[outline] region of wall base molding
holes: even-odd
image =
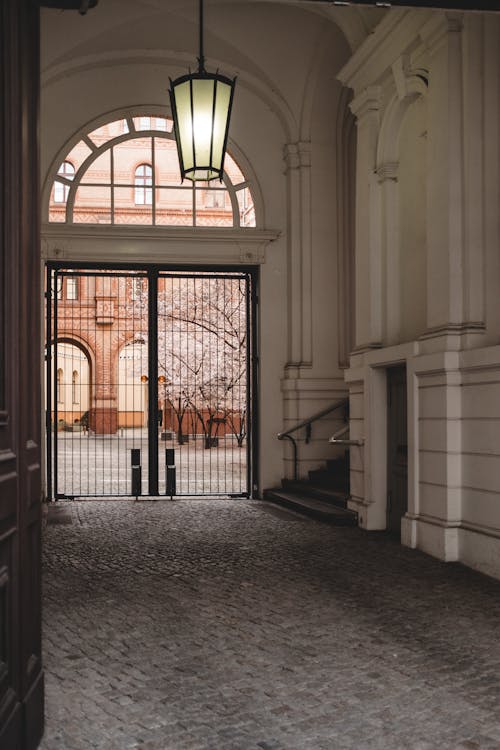
[[[403,545],[421,550],[443,561],[459,561],[459,522],[446,522],[440,519],[424,516],[413,517],[407,513],[401,523],[401,541]]]
[[[500,580],[500,529],[490,528],[462,522],[446,522],[442,520],[426,516],[413,517],[406,515],[402,520],[402,529],[401,540],[403,545],[421,550],[441,560],[448,562],[459,562],[480,572]]]

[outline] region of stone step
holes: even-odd
[[[285,491],[312,497],[340,508],[346,508],[348,494],[341,489],[334,487],[310,482],[306,480],[293,480],[283,479],[282,486]]]
[[[346,508],[342,508],[314,497],[308,496],[302,493],[291,492],[284,489],[269,489],[264,491],[264,499],[268,501],[288,508],[294,511],[337,526],[358,526],[357,513]]]
[[[336,472],[330,471],[326,469],[309,470],[309,481],[316,485],[333,489],[342,492],[347,490],[349,478],[345,471],[342,473],[338,471]]]
[[[328,471],[335,472],[341,471],[342,472],[348,470],[349,464],[349,457],[348,455],[345,457],[340,457],[326,460],[326,467]]]

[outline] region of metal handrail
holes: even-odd
[[[348,406],[348,398],[343,398],[333,403],[329,406],[296,424],[295,426],[283,432],[278,433],[277,438],[280,440],[288,436],[292,433],[311,424],[321,418],[343,406]]]
[[[340,429],[336,432],[329,438],[329,442],[333,442],[340,438],[341,438],[348,433],[350,428],[349,425],[346,425]]]
[[[294,479],[297,480],[298,476],[298,457],[297,442],[291,434],[302,428],[306,427],[306,437],[305,442],[309,443],[311,436],[311,427],[312,423],[344,406],[344,420],[347,420],[349,400],[346,398],[335,401],[329,406],[296,424],[295,426],[277,434],[278,440],[288,439],[292,443],[293,449],[294,473]]]
[[[349,431],[349,425],[346,425],[331,436],[328,441],[331,444],[341,445],[348,446],[354,445],[355,446],[360,446],[364,445],[364,439],[342,439],[343,435],[346,435]]]

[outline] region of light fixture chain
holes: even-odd
[[[203,0],[199,0],[199,55],[198,59],[199,67],[199,72],[204,74],[205,70],[204,45],[204,34],[203,29],[204,23],[203,4]]]

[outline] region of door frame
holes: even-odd
[[[247,308],[247,330],[250,334],[247,344],[247,406],[249,417],[247,428],[247,492],[244,496],[251,498],[258,497],[260,491],[259,474],[259,320],[258,307],[259,295],[258,290],[260,269],[258,265],[236,264],[165,263],[96,261],[56,260],[46,260],[44,265],[47,288],[52,272],[60,270],[90,272],[107,271],[142,271],[147,275],[149,288],[153,293],[148,295],[150,320],[156,320],[155,315],[157,300],[154,294],[158,278],[162,273],[166,274],[170,272],[191,274],[202,273],[216,273],[221,275],[235,273],[245,274],[248,280],[249,288],[246,298]],[[44,442],[45,454],[45,480],[44,484],[48,500],[53,501],[58,500],[58,494],[51,491],[54,485],[52,474],[52,458],[53,446],[50,427],[51,419],[51,403],[54,397],[53,391],[55,380],[51,368],[52,341],[44,356],[47,365],[46,374],[41,376],[44,385],[46,409],[45,414],[46,433]],[[154,416],[158,408],[157,363],[151,353],[150,345],[148,380],[155,385],[147,391],[149,395],[148,413],[153,415],[153,419],[149,418],[150,430],[148,438],[150,466],[157,466],[158,460],[155,450],[156,442],[153,438],[153,429],[157,430]],[[57,299],[55,306],[49,291],[45,293],[47,310],[51,315],[51,319],[47,316],[45,328],[46,341],[50,341],[51,325],[53,321],[57,324],[57,315],[52,309],[57,310]],[[150,480],[154,473],[154,468],[149,477],[149,495],[158,497],[158,471],[156,471],[156,482]],[[54,343],[57,352],[57,339]]]
[[[355,420],[351,427],[351,434],[363,440],[363,446],[354,450],[351,470],[351,485],[354,491],[348,506],[358,513],[360,527],[367,530],[386,530],[387,490],[387,368],[406,364],[407,372],[408,463],[408,510],[403,518],[401,532],[401,543],[410,547],[416,547],[417,543],[413,521],[419,507],[419,400],[417,359],[418,351],[414,342],[385,348],[369,350],[351,358],[351,368],[345,376],[350,388],[351,418]]]
[[[386,494],[386,528],[395,534],[401,535],[401,522],[408,511],[409,485],[408,462],[408,437],[409,433],[408,426],[408,375],[406,362],[387,367],[385,370],[387,389],[387,397],[386,420],[387,427],[386,436],[386,481],[387,485]],[[389,529],[391,494],[392,485],[391,476],[393,469],[393,465],[391,461],[391,426],[391,409],[393,405],[390,398],[391,374],[404,371],[404,382],[405,386],[404,397],[405,418],[406,426],[406,444],[407,452],[406,475],[406,506],[404,511],[400,518],[399,528],[398,531]]]

